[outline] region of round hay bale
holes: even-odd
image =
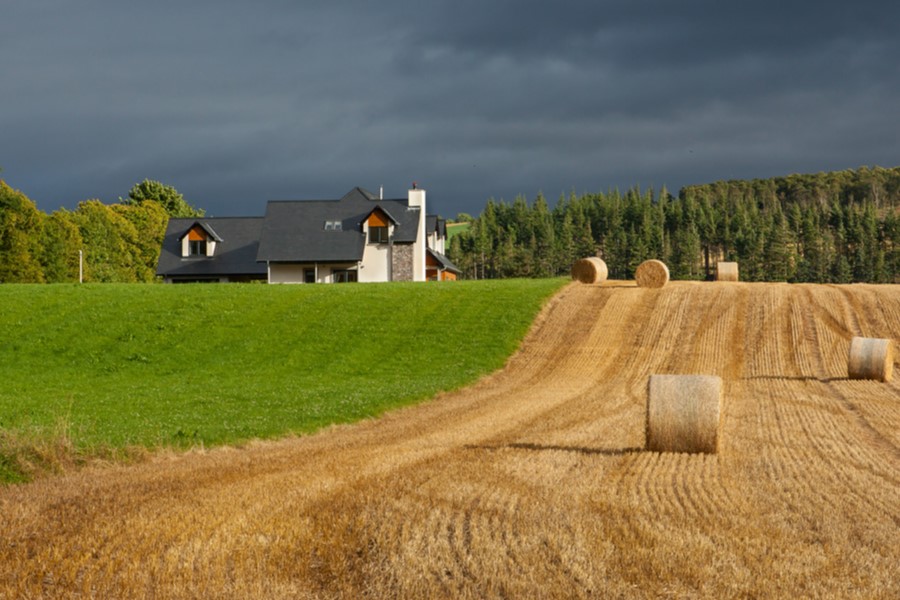
[[[851,342],[848,360],[848,374],[850,379],[872,379],[888,383],[892,378],[893,368],[893,356],[894,352],[892,340],[874,338],[854,337]]]
[[[576,261],[573,265],[571,271],[572,279],[588,284],[600,283],[606,280],[608,275],[608,271],[606,263],[601,259],[597,257],[588,257]]]
[[[668,267],[661,261],[652,259],[643,262],[638,266],[635,272],[635,278],[636,282],[639,287],[654,288],[661,288],[667,284],[669,280],[669,272]]]
[[[737,262],[718,262],[717,265],[716,281],[735,282],[739,281],[738,264]]]
[[[722,395],[722,380],[719,376],[696,375],[650,375],[648,390],[646,430],[647,450],[662,452],[716,453],[718,448],[718,436]]]

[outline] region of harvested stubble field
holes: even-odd
[[[900,287],[674,282],[662,289],[640,289],[627,282],[569,286],[547,305],[523,345],[505,369],[464,390],[360,424],[336,427],[307,437],[157,458],[146,464],[96,468],[0,490],[0,597],[173,597],[196,598],[247,597],[469,597],[570,598],[577,597],[800,597],[895,598],[900,596],[900,384],[847,379],[847,354],[852,335],[900,339]],[[647,378],[652,373],[695,373],[721,376],[724,388],[719,454],[663,454],[643,451]]]

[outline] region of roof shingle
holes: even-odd
[[[267,265],[257,262],[256,258],[263,221],[263,217],[218,217],[199,220],[195,218],[171,218],[168,223],[161,250],[157,270],[157,275],[172,277],[254,275],[266,275]],[[204,229],[217,241],[215,255],[211,257],[200,256],[182,257],[181,239],[197,223],[205,225]]]
[[[259,261],[282,262],[354,262],[362,260],[366,240],[362,228],[362,223],[375,207],[380,208],[396,222],[393,239],[394,243],[414,243],[417,237],[419,208],[409,208],[407,199],[381,199],[367,191],[356,187],[339,200],[294,201],[272,201],[268,203],[257,256]],[[341,230],[325,230],[326,221],[341,221]]]

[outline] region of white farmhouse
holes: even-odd
[[[435,215],[426,215],[426,193],[414,184],[404,199],[387,199],[357,187],[338,200],[296,201],[270,201],[264,218],[171,219],[166,232],[157,272],[166,282],[207,281],[227,281],[264,279],[270,283],[325,283],[448,280],[456,279],[459,271],[444,255],[446,240],[446,222]]]

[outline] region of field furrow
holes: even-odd
[[[773,284],[674,282],[659,290],[640,289],[629,283],[609,282],[603,285],[569,285],[549,302],[507,367],[467,388],[354,425],[337,426],[306,437],[179,454],[161,454],[137,465],[97,467],[0,490],[0,598],[126,597],[179,598],[539,597],[544,598],[793,597],[896,598],[900,590],[900,383],[847,380],[847,351],[853,334],[900,339],[900,286],[828,286]],[[719,375],[724,381],[718,454],[653,453],[644,450],[647,378],[655,373]]]

